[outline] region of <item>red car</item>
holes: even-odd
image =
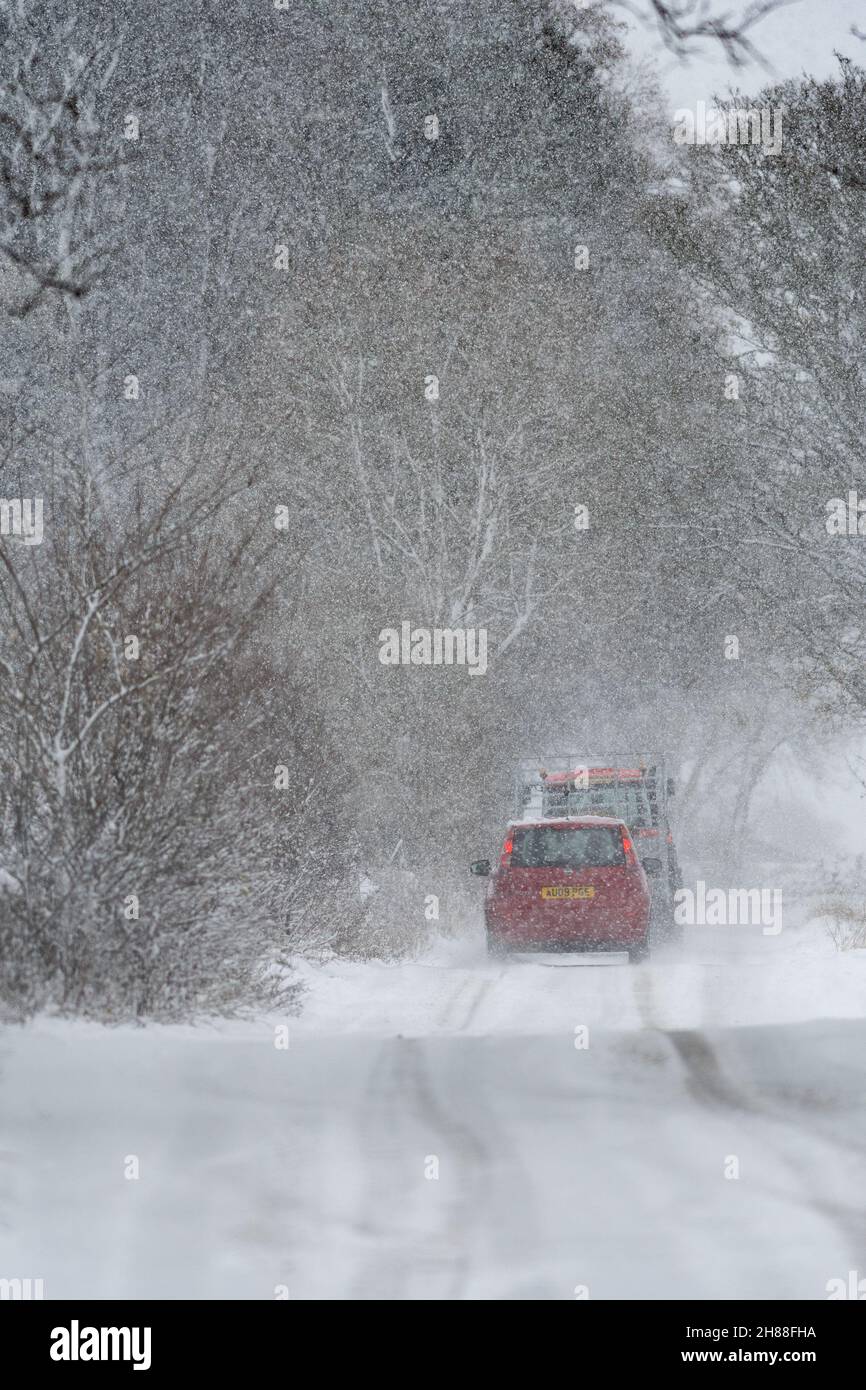
[[[631,961],[643,960],[649,953],[650,893],[646,875],[661,872],[660,859],[638,860],[626,823],[613,817],[587,817],[510,822],[497,869],[493,872],[484,904],[488,949],[494,955],[510,951],[606,949],[627,952]],[[484,876],[492,873],[489,859],[473,862],[471,872]]]

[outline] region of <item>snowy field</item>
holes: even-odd
[[[814,924],[767,938],[757,929],[691,928],[683,948],[660,949],[646,966],[555,957],[490,964],[477,939],[439,944],[423,961],[394,966],[336,963],[303,969],[309,986],[302,1017],[290,1023],[288,1049],[275,1047],[276,1019],[214,1027],[119,1029],[44,1021],[0,1034],[0,1276],[44,1279],[46,1297],[574,1299],[577,1289],[592,1298],[825,1298],[827,1281],[866,1267],[866,952],[838,953]]]

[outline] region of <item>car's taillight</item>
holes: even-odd
[[[511,854],[513,850],[513,839],[507,838],[504,843],[500,863],[501,867],[507,867],[509,864]]]
[[[667,844],[673,844],[673,839],[672,832],[668,832],[666,839]]]
[[[638,863],[632,840],[624,831],[622,837],[622,844],[627,864],[635,867]]]

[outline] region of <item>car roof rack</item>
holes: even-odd
[[[520,758],[515,770],[513,794],[513,814],[518,817],[536,813],[539,818],[587,814],[586,804],[570,806],[573,793],[593,787],[633,785],[639,781],[644,788],[654,813],[654,822],[666,821],[667,817],[667,781],[664,757],[656,754],[598,754],[592,757],[584,753],[564,753],[560,752]]]

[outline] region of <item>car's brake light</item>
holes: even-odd
[[[666,839],[667,844],[673,844],[673,839],[672,832],[668,832]]]
[[[627,864],[634,866],[638,863],[632,840],[624,831],[622,837],[622,844]]]
[[[513,841],[511,838],[507,838],[504,843],[500,863],[502,867],[508,867],[510,856],[513,850]]]

